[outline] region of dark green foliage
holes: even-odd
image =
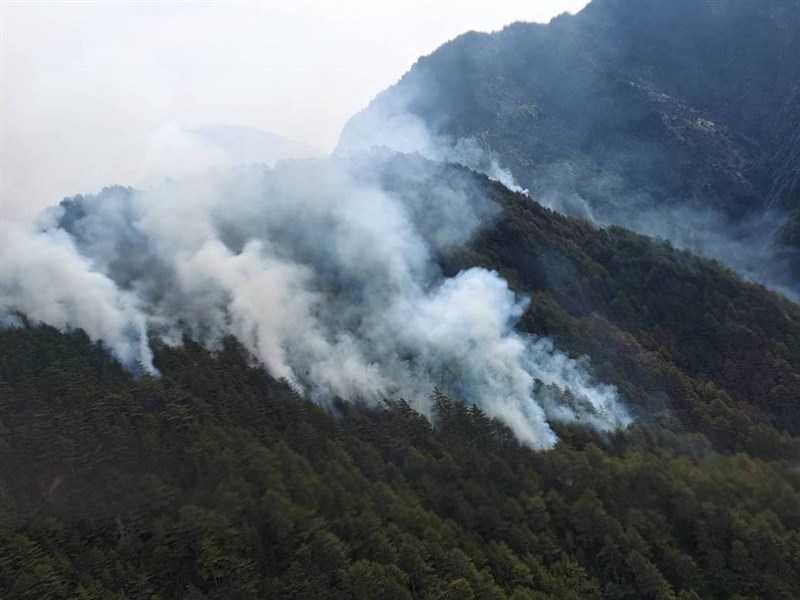
[[[257,367],[234,339],[213,353],[188,340],[178,349],[155,345],[159,378],[131,376],[83,333],[29,325],[0,331],[0,595],[6,598],[456,598],[525,600],[799,598],[800,588],[800,307],[707,261],[621,229],[601,230],[559,215],[478,176],[474,181],[504,209],[469,246],[438,258],[445,274],[478,264],[496,270],[532,300],[520,326],[531,334],[548,335],[573,355],[587,354],[596,377],[618,385],[637,420],[629,430],[601,436],[581,427],[556,426],[561,442],[551,451],[536,453],[519,446],[508,427],[434,389],[432,422],[398,398],[373,408],[332,399],[328,410],[307,401]]]
[[[731,451],[746,451],[757,456],[795,458],[800,450],[796,438],[800,430],[800,307],[757,285],[746,283],[718,264],[673,248],[668,242],[650,239],[619,228],[601,229],[564,217],[498,185],[485,182],[488,192],[503,208],[502,214],[469,245],[444,259],[445,272],[451,273],[476,264],[499,271],[516,289],[530,296],[531,306],[523,318],[523,328],[533,333],[555,337],[559,346],[577,355],[588,354],[598,377],[616,383],[639,417],[656,418],[685,429],[701,431],[719,447]]]
[[[561,429],[562,441],[553,451],[535,453],[519,446],[505,426],[435,391],[435,427],[401,400],[370,408],[336,401],[338,417],[304,400],[252,364],[234,339],[215,355],[188,341],[183,349],[157,348],[161,378],[130,378],[81,332],[64,334],[45,326],[0,331],[0,499],[0,590],[3,598],[392,598],[600,599],[797,598],[800,591],[800,477],[793,463],[715,450],[705,434],[674,431],[656,424],[640,424],[623,433],[603,438],[581,429]]]

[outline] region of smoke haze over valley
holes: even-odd
[[[0,292],[0,598],[174,598],[190,600],[793,600],[800,598],[800,12],[800,0],[601,0],[371,3],[303,2],[2,3]]]

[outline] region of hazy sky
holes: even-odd
[[[1,2],[1,66],[2,218],[25,220],[69,194],[96,191],[108,183],[135,184],[149,176],[178,169],[191,150],[184,147],[180,131],[214,123],[253,126],[330,151],[346,119],[401,76],[421,56],[467,30],[492,31],[514,21],[548,21],[558,13],[579,11],[587,0],[416,1],[412,0],[326,1],[248,3],[154,2]]]

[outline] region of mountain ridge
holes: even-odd
[[[780,242],[795,239],[792,214],[800,204],[797,163],[800,74],[800,6],[795,3],[677,2],[616,3],[595,0],[577,15],[561,15],[546,25],[516,23],[495,34],[465,34],[418,61],[398,83],[382,93],[345,126],[339,145],[346,146],[365,128],[375,128],[404,114],[421,120],[433,134],[451,139],[472,138],[498,159],[535,198],[562,211],[664,237],[684,247],[719,259],[752,278],[796,290],[797,248]]]

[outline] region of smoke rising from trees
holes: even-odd
[[[299,391],[325,403],[336,396],[373,402],[388,397],[403,397],[423,413],[430,414],[430,393],[436,387],[507,422],[523,442],[537,448],[551,447],[557,440],[549,421],[582,422],[603,430],[626,425],[630,419],[613,387],[593,382],[586,365],[559,352],[550,340],[531,337],[514,330],[529,301],[516,295],[496,272],[474,267],[447,278],[440,271],[435,258],[463,244],[500,210],[484,194],[479,177],[459,166],[365,146],[323,160],[280,161],[275,167],[257,166],[211,170],[140,190],[107,187],[100,194],[75,197],[50,210],[40,231],[13,229],[5,239],[3,308],[64,328],[81,327],[95,339],[102,339],[125,365],[153,372],[150,335],[178,345],[186,334],[214,349],[228,335],[235,335],[257,359]],[[427,155],[467,164],[501,180],[508,175],[467,140]]]

